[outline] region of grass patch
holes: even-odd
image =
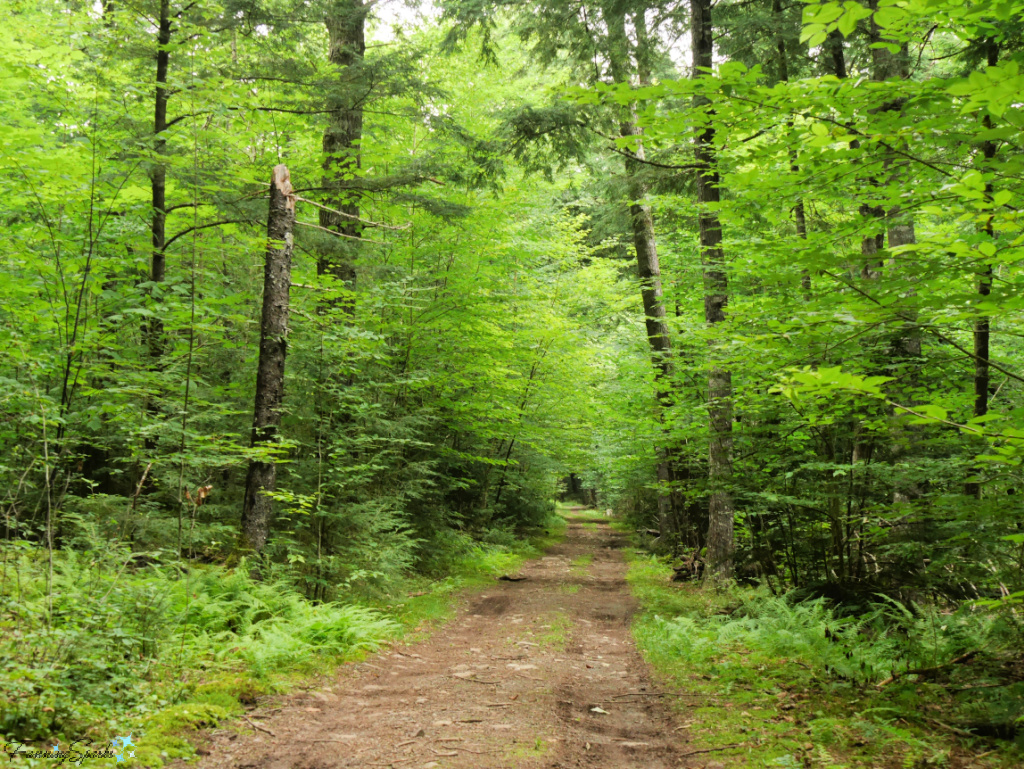
[[[570,595],[574,595],[579,592],[580,586],[578,583],[562,583],[558,586],[558,590],[563,593]]]
[[[731,766],[772,767],[929,767],[933,766],[1018,767],[1024,754],[1021,743],[955,737],[949,721],[966,716],[965,705],[944,687],[909,677],[880,688],[876,684],[889,676],[894,663],[904,670],[912,642],[922,643],[926,628],[908,618],[901,634],[879,631],[880,624],[836,618],[822,603],[792,604],[759,591],[737,589],[719,591],[672,583],[670,566],[650,557],[632,556],[627,580],[643,609],[634,622],[633,632],[644,656],[669,683],[690,694],[682,704],[694,749],[739,746],[715,752],[715,759]],[[994,641],[998,635],[995,624],[967,617],[962,628],[948,636],[966,636],[969,629]],[[935,651],[941,660],[953,659],[952,647]],[[1007,701],[1021,695],[1003,692],[997,696]],[[950,628],[958,621],[951,615],[943,619]],[[967,755],[972,763],[959,763]]]
[[[607,521],[610,517],[604,509],[597,509],[564,503],[558,503],[557,508],[557,513],[561,516],[577,520],[596,520]]]
[[[573,559],[570,563],[570,568],[582,571],[584,571],[593,563],[593,555],[588,553]]]
[[[540,632],[534,637],[539,648],[548,648],[560,651],[564,650],[568,642],[569,635],[572,625],[570,618],[563,612],[559,611],[551,614],[546,623],[547,627],[541,627]]]
[[[562,541],[565,537],[567,526],[566,521],[559,516],[553,516],[543,529],[539,529],[526,540],[527,545],[531,548],[529,558],[537,557],[550,547]]]
[[[528,741],[523,741],[517,742],[515,746],[506,752],[506,760],[515,761],[524,761],[543,757],[550,750],[552,743],[542,737],[537,737],[532,742]]]

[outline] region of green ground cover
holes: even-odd
[[[232,569],[219,565],[182,566],[126,553],[62,551],[54,553],[52,576],[45,552],[29,547],[4,550],[0,650],[0,727],[10,745],[66,744],[78,739],[105,746],[113,735],[135,734],[135,761],[150,767],[192,754],[195,734],[240,714],[260,697],[308,684],[311,677],[328,678],[338,665],[360,658],[388,643],[418,638],[451,616],[463,593],[493,584],[494,577],[514,572],[562,536],[565,523],[557,518],[525,540],[508,539],[502,544],[469,542],[443,577],[413,576],[393,581],[386,592],[369,593],[352,588],[350,595],[336,602],[317,604],[303,598],[283,575],[254,581],[244,563]],[[26,759],[31,766],[49,759]]]
[[[715,759],[729,765],[760,767],[1018,767],[1024,757],[1024,740],[999,739],[999,724],[1008,732],[1024,713],[1024,684],[1006,673],[1019,659],[1012,616],[965,610],[949,612],[884,602],[868,615],[844,618],[822,601],[794,602],[759,589],[716,590],[671,582],[671,566],[651,556],[633,555],[627,578],[642,607],[633,627],[641,652],[679,696],[671,698],[685,714],[694,750],[714,749]],[[977,649],[966,664],[945,664]],[[936,668],[925,675],[901,675],[901,671]],[[956,680],[962,675],[971,679],[966,686]]]

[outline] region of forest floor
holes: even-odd
[[[253,733],[215,732],[201,749],[200,769],[330,769],[334,767],[431,767],[459,769],[495,767],[598,767],[602,769],[722,766],[701,752],[689,756],[684,714],[669,707],[653,682],[629,632],[636,605],[625,580],[627,566],[622,553],[628,538],[602,521],[570,519],[566,539],[538,559],[526,563],[514,581],[501,581],[474,597],[455,619],[428,639],[386,652],[345,668],[330,685],[277,699],[247,714]]]

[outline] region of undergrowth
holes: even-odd
[[[632,557],[628,579],[643,608],[633,628],[642,652],[655,668],[688,693],[684,699],[695,747],[737,746],[715,754],[736,766],[910,767],[943,766],[1018,767],[1024,755],[1024,687],[1020,667],[1021,628],[1014,615],[964,608],[953,612],[926,606],[909,607],[881,596],[867,614],[843,618],[824,600],[798,602],[758,589],[715,590],[670,582],[671,568],[653,557]]]
[[[594,521],[598,520],[607,522],[612,517],[606,508],[599,509],[585,506],[570,502],[558,502],[557,505],[558,512],[562,515],[577,520]]]
[[[149,767],[192,752],[188,734],[236,715],[263,694],[289,689],[301,677],[322,673],[408,634],[420,632],[452,611],[455,593],[513,571],[561,535],[560,523],[551,523],[545,533],[526,541],[498,533],[475,541],[464,535],[456,556],[449,555],[441,574],[396,577],[388,594],[352,590],[342,601],[316,604],[303,597],[285,572],[256,582],[244,562],[233,569],[218,565],[186,565],[159,552],[142,554],[116,549],[64,550],[53,553],[52,575],[46,552],[25,542],[4,546],[0,598],[0,727],[9,751],[81,740],[102,749],[115,735],[134,733],[135,760]]]

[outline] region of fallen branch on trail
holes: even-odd
[[[943,664],[927,668],[922,668],[909,670],[899,673],[895,672],[888,678],[878,683],[876,688],[881,688],[901,678],[909,675],[928,676],[934,675],[949,667],[967,662],[978,654],[980,650],[973,650],[957,657]]]
[[[642,692],[640,693],[626,693],[613,695],[613,698],[636,696],[640,697],[651,696],[680,697],[707,697],[708,695],[701,693],[679,693],[657,692]]]
[[[472,682],[480,684],[499,685],[503,682],[499,681],[488,681],[467,677],[453,676],[449,676],[456,680]]]
[[[726,750],[741,747],[746,743],[736,743],[718,747],[694,750],[685,753],[679,754],[680,757],[684,757]]]
[[[242,719],[244,720],[255,730],[261,731],[273,737],[277,736],[274,732],[253,722],[247,715],[242,715]]]
[[[924,720],[952,733],[962,737],[976,738],[978,735],[966,730],[958,728],[934,718],[929,717]]]

